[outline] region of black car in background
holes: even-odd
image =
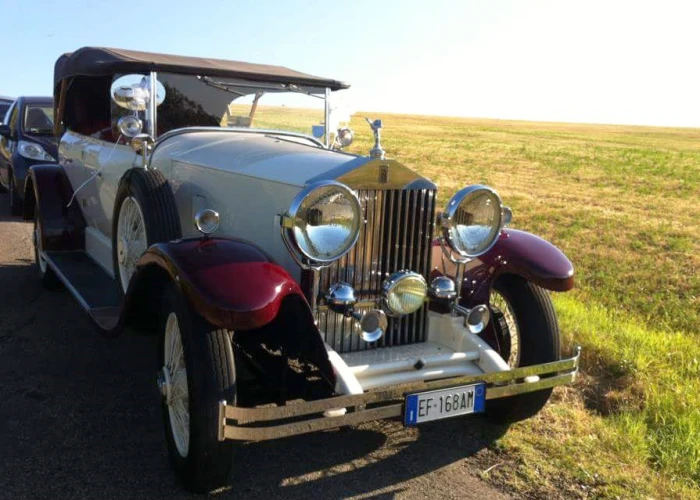
[[[14,98],[12,98],[4,96],[0,96],[0,123],[2,123],[5,116],[8,110],[14,101]]]
[[[21,215],[25,181],[29,167],[35,164],[42,164],[55,162],[57,157],[57,144],[53,128],[53,97],[19,97],[11,106],[6,113],[3,122],[0,126],[0,186],[9,191],[10,210],[13,215]]]

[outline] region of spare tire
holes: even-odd
[[[126,292],[139,259],[151,245],[180,238],[182,234],[179,216],[172,190],[167,180],[159,171],[134,168],[124,174],[120,182],[115,200],[112,224],[112,248],[115,276],[119,283],[122,291]]]

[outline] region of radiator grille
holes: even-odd
[[[358,194],[366,222],[361,230],[357,244],[348,254],[321,272],[320,281],[320,290],[323,294],[331,284],[341,281],[347,282],[353,286],[359,301],[375,300],[379,297],[382,283],[393,272],[401,270],[411,270],[419,273],[428,279],[430,260],[430,246],[433,238],[435,210],[435,191],[430,189],[410,190],[360,190]],[[402,345],[425,341],[427,322],[427,304],[416,313],[399,318],[389,318],[389,327],[381,340],[373,344],[364,343],[355,331],[355,320],[330,311],[318,312],[318,323],[327,343],[338,352],[352,352],[369,348]],[[363,308],[356,308],[361,313]]]

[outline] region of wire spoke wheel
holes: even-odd
[[[521,338],[520,331],[513,307],[504,296],[493,288],[490,293],[490,303],[491,307],[496,313],[494,317],[503,319],[496,324],[501,350],[500,354],[511,368],[517,368],[520,364]]]
[[[511,368],[531,366],[544,363],[549,363],[560,359],[560,333],[552,302],[546,290],[520,276],[514,275],[501,275],[494,281],[490,294],[490,306],[493,312],[498,352]],[[486,413],[489,420],[500,423],[513,423],[533,416],[544,407],[552,393],[552,387],[539,390],[487,401]],[[538,381],[539,377],[532,377],[531,382]]]
[[[162,398],[161,402],[166,441],[171,463],[176,473],[189,490],[200,493],[207,493],[227,485],[230,471],[233,464],[233,451],[236,443],[230,440],[220,441],[219,401],[224,400],[229,404],[236,405],[236,373],[232,337],[232,332],[216,328],[191,309],[186,299],[172,283],[163,289],[159,331],[157,376]]]
[[[172,434],[178,453],[184,458],[189,454],[190,431],[189,394],[187,382],[187,371],[181,334],[177,316],[174,312],[169,314],[165,325],[164,346],[164,362],[160,384],[163,397],[167,406]]]
[[[134,197],[128,196],[122,203],[119,213],[117,232],[117,256],[120,279],[125,293],[130,280],[134,273],[137,263],[139,259],[147,249],[147,238],[145,221],[140,205]]]

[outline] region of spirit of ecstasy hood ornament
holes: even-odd
[[[374,134],[375,142],[374,147],[370,151],[370,157],[374,159],[385,159],[385,152],[382,148],[380,143],[381,135],[382,121],[379,119],[373,121],[365,117],[365,119],[370,126]]]

